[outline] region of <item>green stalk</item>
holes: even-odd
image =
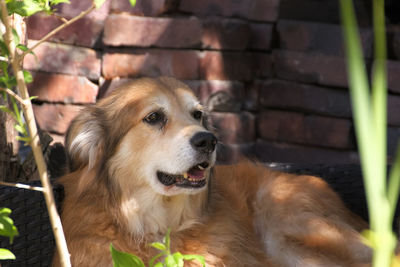
[[[355,127],[360,154],[367,199],[373,241],[370,240],[374,246],[373,266],[390,266],[395,244],[395,239],[391,230],[391,208],[387,197],[386,178],[386,102],[387,98],[386,85],[386,68],[385,63],[386,49],[383,0],[374,0],[375,59],[373,70],[372,99],[370,99],[368,81],[364,63],[352,0],[340,0],[343,28],[348,64],[350,91],[352,101]]]

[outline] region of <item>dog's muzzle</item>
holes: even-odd
[[[205,132],[199,132],[194,135],[190,140],[190,143],[193,148],[198,152],[204,154],[211,154],[215,149],[217,143],[217,139],[212,133],[203,131]]]

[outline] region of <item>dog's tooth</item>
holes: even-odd
[[[200,170],[204,170],[205,168],[200,165],[197,165],[197,166]]]

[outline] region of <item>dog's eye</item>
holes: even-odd
[[[203,115],[203,112],[199,110],[195,110],[192,114],[193,118],[197,120],[201,120]]]
[[[143,119],[144,121],[145,122],[149,124],[155,124],[160,123],[165,121],[165,115],[161,111],[157,111],[149,114]]]

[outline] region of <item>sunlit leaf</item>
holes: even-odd
[[[205,260],[204,256],[196,255],[183,255],[183,259],[186,260],[198,260],[203,266],[207,266],[205,264]]]
[[[114,248],[112,244],[111,243],[110,248],[110,249],[114,267],[145,267],[145,266],[141,259],[138,257],[131,254],[119,251]]]
[[[13,242],[13,238],[17,235],[18,235],[18,231],[14,224],[13,220],[8,216],[11,214],[11,210],[7,208],[0,208],[0,235],[3,236],[9,237],[11,243]]]
[[[22,16],[27,17],[32,15],[38,12],[46,10],[45,6],[40,4],[39,2],[33,0],[29,0],[19,1],[14,0],[7,3],[7,7],[10,14],[15,13],[16,13]]]
[[[132,7],[136,5],[136,0],[129,0],[130,3]]]
[[[23,70],[24,79],[26,83],[30,83],[33,82],[33,78],[30,72],[25,70]]]
[[[50,0],[50,4],[52,5],[56,5],[62,3],[68,3],[69,5],[70,1],[68,0]]]
[[[100,8],[104,3],[106,0],[93,0],[94,4],[95,4],[96,8]]]
[[[165,244],[159,242],[155,242],[148,245],[150,245],[150,246],[155,248],[159,250],[166,250],[166,248]]]
[[[16,259],[15,255],[10,251],[6,249],[2,248],[0,248],[0,260],[12,260]]]

